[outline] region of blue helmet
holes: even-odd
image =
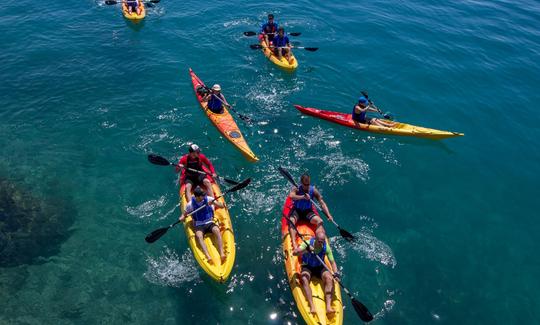
[[[358,102],[362,104],[367,105],[369,103],[367,98],[363,96],[361,96],[360,98],[359,96]]]

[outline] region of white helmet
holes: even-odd
[[[188,149],[190,153],[193,152],[200,152],[200,150],[199,146],[195,144],[191,144],[189,147],[189,149]]]
[[[219,84],[215,84],[212,86],[212,90],[217,91],[221,91],[221,86]]]

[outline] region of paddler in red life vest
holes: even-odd
[[[188,214],[203,206],[207,206],[193,214],[192,215],[192,220],[196,238],[207,259],[210,264],[215,264],[211,257],[204,241],[204,235],[211,232],[215,235],[222,264],[226,258],[223,248],[222,238],[219,227],[213,222],[214,212],[214,205],[220,208],[225,207],[222,203],[217,201],[213,201],[213,197],[207,195],[201,187],[197,186],[194,191],[194,197],[188,201],[184,212],[179,219],[182,223]]]
[[[273,39],[276,34],[278,29],[278,25],[274,20],[274,15],[269,13],[268,17],[268,21],[262,25],[261,30],[261,34],[264,39],[265,43],[266,41],[267,46],[270,46],[269,41],[273,40]]]
[[[311,313],[315,314],[316,310],[313,301],[310,285],[310,280],[314,277],[322,279],[325,294],[326,308],[326,313],[330,314],[336,311],[331,307],[332,299],[332,294],[334,287],[333,278],[330,272],[324,268],[322,264],[316,256],[319,256],[322,261],[327,257],[332,266],[334,276],[339,277],[339,273],[333,255],[331,248],[326,244],[326,234],[323,227],[319,227],[316,231],[315,236],[308,241],[309,247],[304,242],[292,252],[296,256],[301,255],[302,257],[301,276],[303,288],[309,304]]]
[[[204,185],[206,188],[209,196],[213,196],[213,191],[210,179],[206,174],[197,172],[192,170],[204,172],[203,166],[205,166],[210,172],[213,179],[217,177],[212,163],[208,160],[204,154],[200,153],[200,148],[195,144],[191,144],[188,149],[189,153],[181,157],[180,161],[176,167],[176,172],[182,171],[180,179],[180,183],[185,185],[186,197],[188,202],[192,199],[191,189],[199,185]]]
[[[315,214],[311,200],[315,198],[320,204],[323,211],[331,221],[333,218],[329,211],[327,206],[318,190],[314,186],[310,185],[310,176],[307,174],[303,174],[300,179],[300,185],[298,188],[294,187],[288,196],[293,200],[293,206],[289,215],[289,220],[296,225],[298,220],[306,220],[312,224],[316,224],[318,229],[322,227],[322,221],[321,217]],[[296,232],[293,227],[289,227],[290,236],[294,239],[296,238]],[[297,246],[295,239],[292,242],[294,250]]]

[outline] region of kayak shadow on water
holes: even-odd
[[[125,22],[128,27],[132,30],[136,32],[139,32],[144,27],[145,23],[145,20],[146,19],[133,21],[133,20],[124,19]]]
[[[449,154],[453,154],[456,152],[450,148],[444,141],[452,141],[458,139],[439,140],[435,140],[420,138],[406,137],[390,136],[389,138],[397,139],[400,143],[417,146],[426,147],[438,148]]]

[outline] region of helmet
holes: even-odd
[[[197,196],[202,196],[206,193],[205,192],[200,186],[197,186],[194,191],[194,195]]]
[[[212,90],[217,91],[221,91],[221,88],[219,84],[215,84],[212,86]]]
[[[200,150],[199,146],[195,144],[191,144],[188,149],[188,150],[190,153],[193,152],[200,152]]]
[[[368,104],[368,101],[366,97],[362,96],[358,99],[359,104],[360,103],[366,105]]]
[[[274,15],[272,14],[268,14],[268,19],[274,19]]]

